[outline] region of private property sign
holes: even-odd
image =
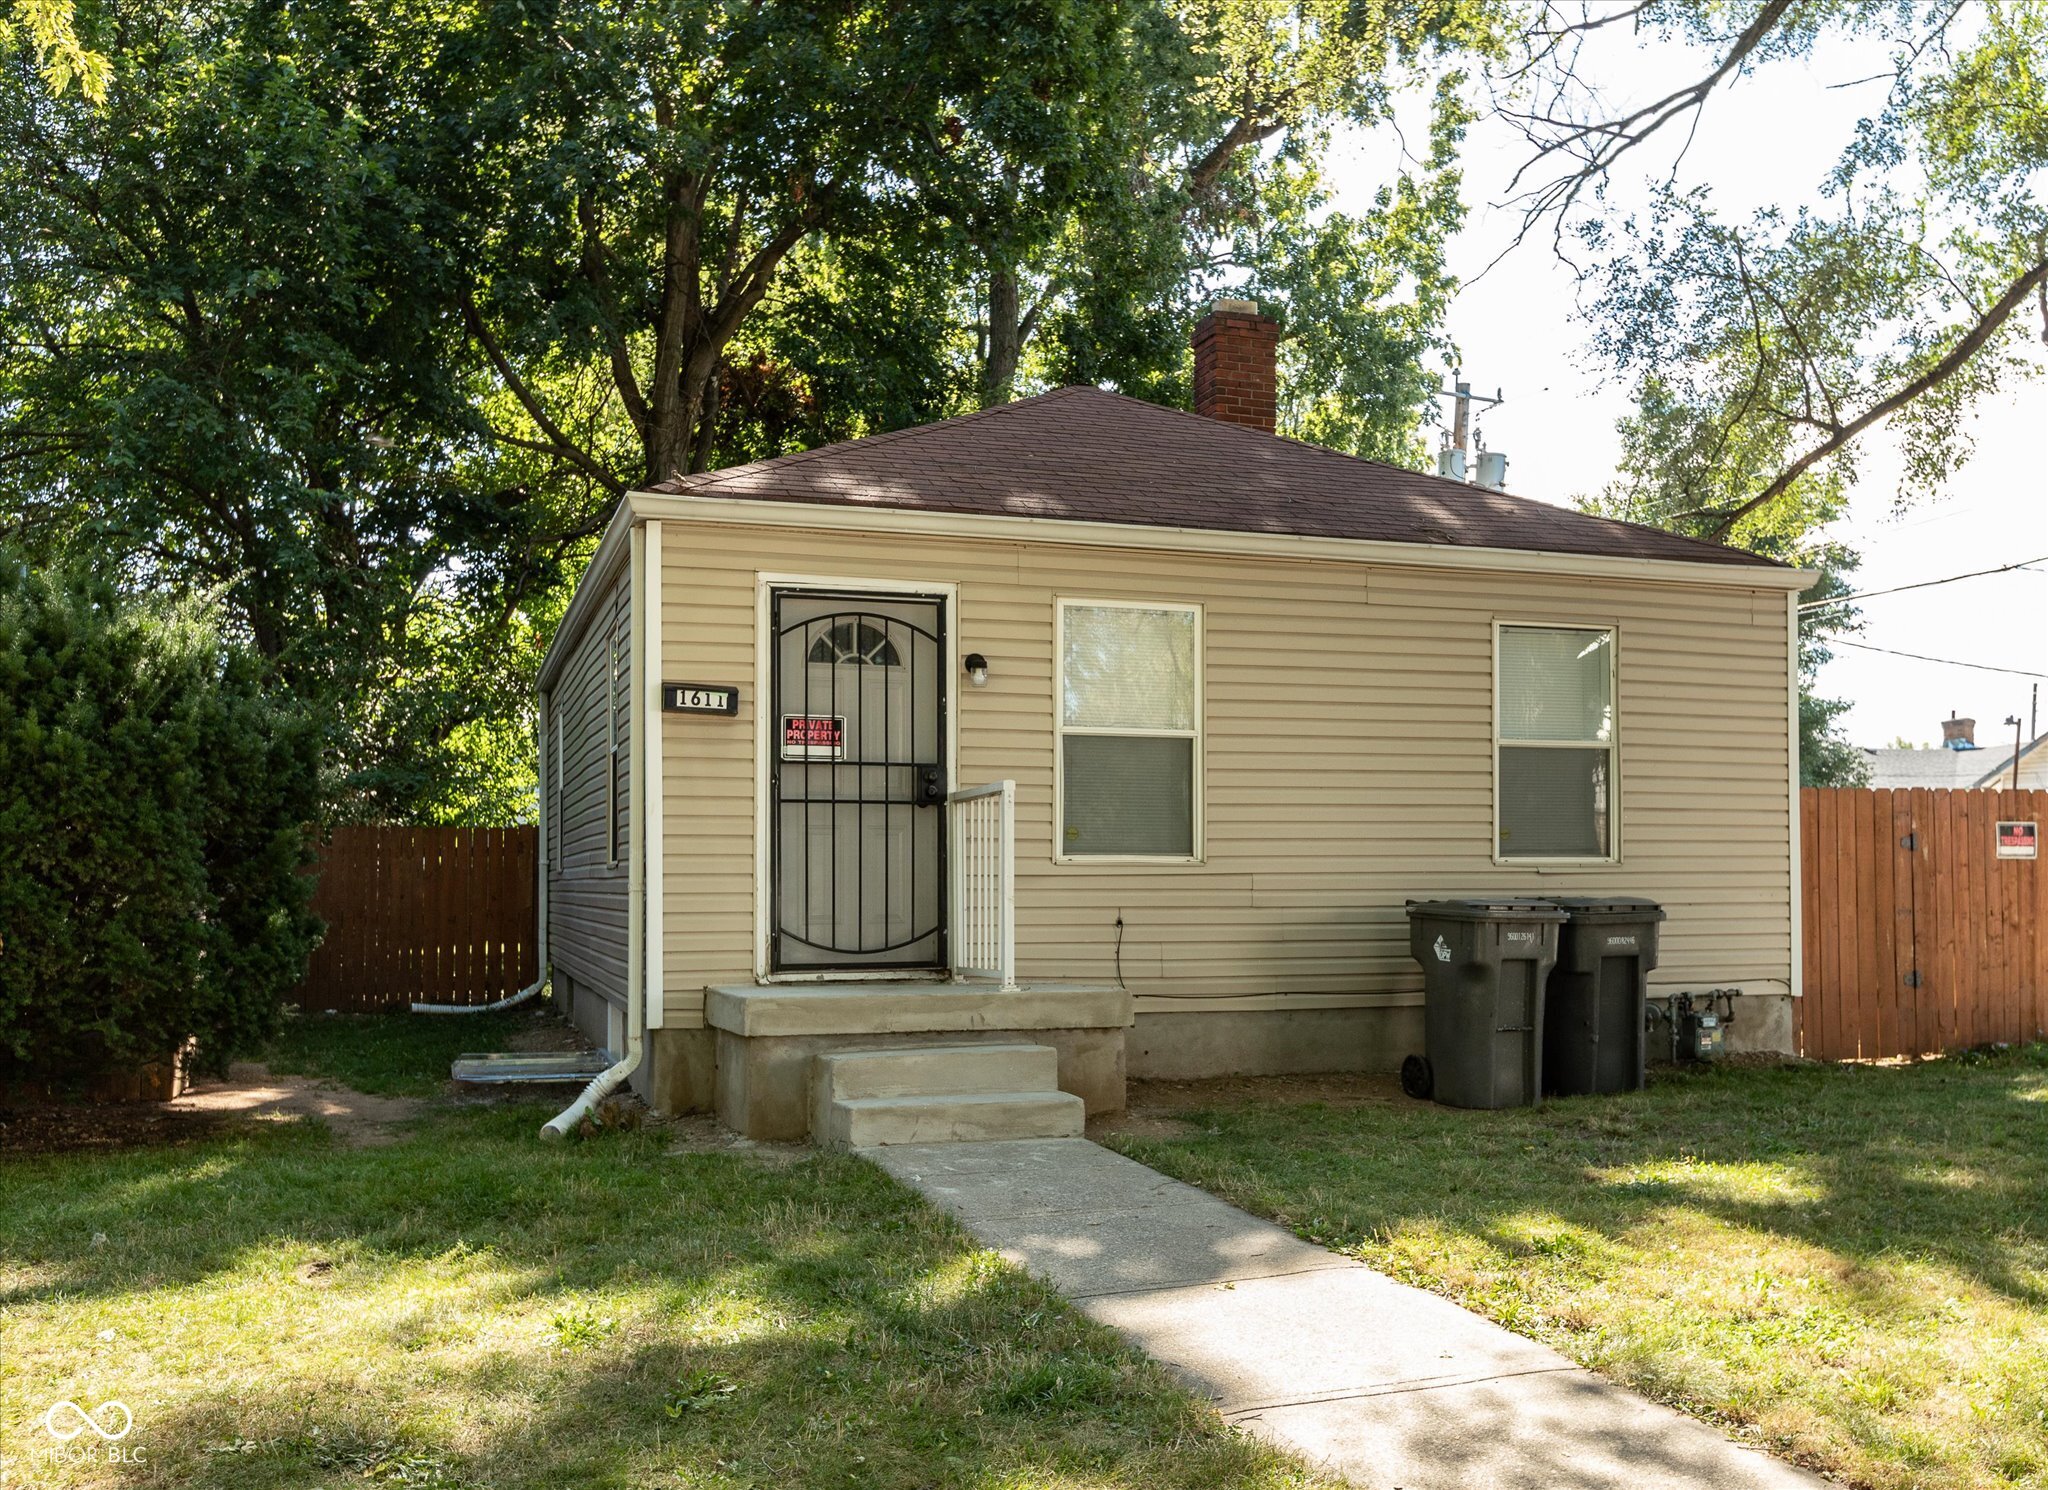
[[[785,760],[823,760],[836,761],[844,758],[845,716],[786,715],[782,717],[781,758]]]
[[[1996,857],[2000,859],[2036,859],[2038,855],[2038,826],[2036,821],[1999,821],[1996,825],[1997,844]]]

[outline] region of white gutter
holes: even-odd
[[[641,806],[645,801],[645,766],[650,753],[643,714],[640,747],[630,753],[628,798],[632,808],[627,821],[640,824],[631,833],[628,882],[626,1051],[617,1062],[598,1075],[570,1105],[540,1128],[541,1138],[563,1139],[595,1108],[625,1083],[641,1063],[644,1053],[646,961],[645,866],[650,843]],[[629,653],[637,670],[644,675],[648,650],[645,640],[647,607],[646,529],[630,527],[630,593]]]
[[[641,649],[637,663],[642,704],[640,719],[641,794],[635,799],[635,812],[645,844],[643,873],[644,921],[644,992],[645,1028],[652,1029],[664,1026],[664,791],[662,684],[662,653],[664,630],[662,615],[662,523],[650,520],[643,524],[643,583],[640,602],[635,609]]]
[[[1796,592],[1788,595],[1787,645],[1788,649],[1787,685],[1789,805],[1790,963],[1787,986],[1791,997],[1798,1000],[1804,993],[1803,963],[1806,930],[1803,923],[1802,822],[1799,633],[1801,607]]]
[[[549,694],[538,694],[537,795],[538,850],[537,855],[537,958],[538,980],[530,986],[504,998],[482,1005],[450,1005],[413,1002],[410,1007],[413,1014],[454,1015],[489,1013],[515,1006],[538,994],[550,981],[548,957],[549,879],[547,805],[547,744],[551,707]]]

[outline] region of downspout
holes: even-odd
[[[549,907],[548,769],[547,746],[551,709],[550,695],[544,692],[538,695],[537,792],[538,850],[537,857],[537,982],[511,995],[483,1005],[454,1005],[413,1002],[410,1007],[413,1014],[448,1015],[488,1013],[510,1008],[535,996],[549,984],[548,943]]]
[[[1787,592],[1787,628],[1788,670],[1787,683],[1789,802],[1790,963],[1788,981],[1794,1019],[1795,1043],[1803,1020],[1804,973],[1803,968],[1806,931],[1803,920],[1802,845],[1802,774],[1800,709],[1800,610],[1798,590]]]
[[[569,1106],[541,1127],[541,1139],[561,1140],[600,1104],[622,1086],[639,1066],[644,1056],[646,950],[645,869],[650,837],[642,807],[645,800],[646,724],[642,714],[640,726],[642,738],[636,739],[629,757],[628,820],[630,824],[627,923],[627,985],[626,1050],[617,1062],[598,1075]],[[647,650],[644,639],[647,618],[646,531],[637,524],[630,529],[629,586],[629,654],[632,658],[636,681],[643,681]]]

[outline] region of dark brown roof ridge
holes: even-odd
[[[1356,455],[1277,433],[1268,433],[1212,419],[1189,410],[1152,403],[1088,385],[1068,385],[1048,393],[1093,392],[1111,398],[1122,399],[1205,425],[1220,425],[1256,438],[1278,440],[1300,451],[1352,465],[1363,465],[1438,484],[1468,495],[1475,489],[1471,484],[1428,471],[1419,471],[1367,456]],[[1502,489],[1479,488],[1505,500],[1551,512],[1569,512],[1609,524],[1701,546],[1721,554],[1777,567],[1791,567],[1768,557],[1642,523],[1561,506]]]
[[[1491,489],[1237,425],[1081,384],[954,417],[653,484],[653,493],[988,516],[1025,516],[1133,526],[1322,537],[1413,544],[1787,568],[1777,560],[1654,527]]]

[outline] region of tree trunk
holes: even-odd
[[[987,354],[982,373],[981,397],[984,407],[1007,403],[1011,400],[1022,347],[1019,288],[1015,272],[1006,266],[992,266],[990,271],[987,313]]]
[[[689,473],[696,474],[707,470],[715,441],[716,427],[722,404],[722,379],[715,370],[705,389],[702,400],[703,407],[699,417],[689,464]]]

